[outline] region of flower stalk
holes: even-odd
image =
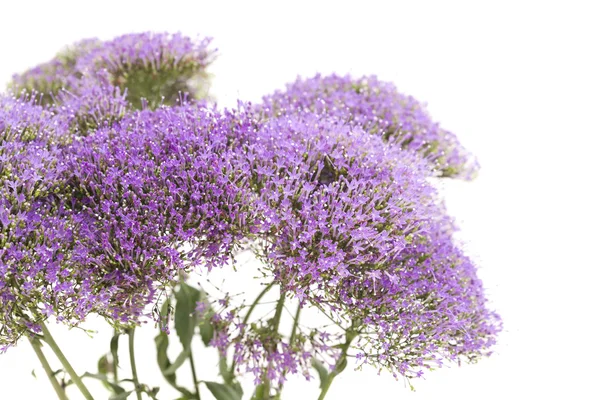
[[[44,322],[40,323],[43,335],[42,338],[49,346],[55,354],[71,378],[73,382],[78,388],[86,400],[93,400],[93,397],[87,388],[73,368],[55,341],[53,337]]]
[[[60,385],[45,356],[41,348],[42,345],[37,337],[31,338],[30,336],[29,341],[45,372],[56,393],[59,400],[68,400],[64,388]]]
[[[137,372],[137,368],[135,358],[134,343],[135,327],[133,327],[129,329],[128,328],[127,332],[129,340],[128,342],[129,346],[129,352],[130,360],[132,375],[133,383],[134,383],[137,400],[142,400],[141,393],[141,387],[139,381]]]

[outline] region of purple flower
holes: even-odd
[[[212,39],[207,38],[196,41],[180,34],[154,33],[144,33],[123,35],[103,44],[79,59],[75,68],[84,76],[96,78],[101,85],[112,85],[128,90],[128,99],[135,108],[141,108],[143,104],[142,99],[146,99],[150,107],[154,108],[162,104],[175,105],[180,97],[180,93],[198,94],[203,97],[207,88],[202,86],[206,83],[205,69],[213,61],[215,52],[208,47]]]
[[[214,60],[215,51],[209,48],[211,38],[194,40],[180,34],[156,33],[147,32],[143,33],[123,35],[112,40],[103,42],[97,39],[88,39],[77,43],[60,53],[52,60],[13,77],[11,87],[13,91],[39,94],[43,94],[42,101],[47,104],[68,100],[64,95],[56,97],[62,89],[76,96],[88,97],[90,93],[101,87],[107,93],[112,91],[111,87],[118,87],[122,94],[128,93],[127,100],[136,108],[140,109],[145,103],[153,108],[163,104],[176,104],[182,95],[188,94],[194,97],[206,97],[208,76],[205,71],[208,65]]]
[[[126,89],[123,93],[120,88],[112,86],[102,86],[93,81],[83,80],[77,84],[77,88],[73,93],[65,89],[59,92],[57,96],[58,102],[52,108],[56,115],[57,120],[68,126],[70,132],[75,135],[85,136],[91,131],[104,126],[109,126],[123,118],[130,107],[126,99]]]
[[[421,369],[440,364],[444,359],[457,360],[460,355],[471,361],[489,350],[499,329],[498,317],[486,309],[482,289],[473,265],[452,242],[453,225],[446,216],[446,210],[427,180],[429,172],[426,162],[416,154],[384,142],[381,137],[367,133],[357,126],[346,124],[330,116],[298,113],[269,120],[242,146],[241,155],[249,161],[252,176],[251,185],[258,195],[257,208],[260,221],[258,255],[278,284],[309,306],[315,306],[360,338],[356,345],[363,353],[363,361],[405,376],[421,376]]]
[[[61,312],[64,304],[74,300],[68,293],[57,293],[53,290],[61,284],[64,272],[61,268],[61,261],[64,257],[61,247],[69,242],[71,235],[69,220],[56,217],[60,209],[59,195],[64,188],[63,174],[65,167],[61,155],[61,146],[65,140],[62,134],[63,127],[53,120],[51,113],[37,104],[37,99],[25,97],[19,98],[1,96],[0,101],[0,324],[0,346],[4,347],[15,342],[21,334],[50,312]],[[45,309],[38,309],[38,304],[45,304]]]
[[[101,42],[97,39],[87,39],[78,42],[68,47],[60,52],[51,60],[45,63],[39,65],[21,74],[14,75],[10,87],[16,93],[20,93],[24,91],[29,94],[42,94],[41,101],[45,104],[54,103],[56,94],[62,89],[70,90],[79,78],[79,74],[76,68],[77,61],[82,55],[87,53],[92,49],[100,45]]]
[[[115,326],[129,325],[146,316],[145,307],[154,301],[157,289],[177,278],[179,271],[201,266],[208,269],[228,263],[239,242],[247,236],[254,225],[253,211],[250,206],[255,195],[247,188],[246,164],[239,161],[229,148],[232,130],[252,124],[242,122],[243,116],[219,112],[196,105],[139,112],[127,115],[119,122],[101,127],[86,137],[73,136],[64,119],[31,102],[3,97],[0,110],[2,124],[0,155],[3,161],[0,170],[2,196],[0,200],[0,317],[3,328],[0,334],[1,346],[13,344],[34,322],[47,318],[49,305],[61,322],[74,327],[91,313],[100,314]]]
[[[336,75],[325,76],[317,75],[311,79],[300,80],[288,85],[286,91],[278,91],[271,95],[263,98],[263,104],[256,108],[268,117],[308,112],[333,116],[351,124],[361,126],[366,131],[380,136],[396,146],[416,151],[429,160],[436,171],[443,176],[454,176],[471,179],[478,169],[477,161],[460,145],[455,135],[441,128],[438,124],[433,122],[425,110],[425,106],[412,97],[400,94],[392,83],[383,82],[372,76],[355,79],[348,76],[341,77]]]
[[[200,106],[187,105],[182,107],[137,112],[127,116],[111,127],[102,128],[75,143],[65,156],[70,175],[72,199],[69,205],[80,228],[73,261],[95,279],[93,288],[110,286],[114,289],[107,310],[97,309],[93,311],[124,322],[135,320],[145,306],[152,301],[156,288],[170,283],[177,278],[178,272],[200,266],[210,269],[228,263],[238,243],[246,237],[254,221],[250,204],[253,194],[246,188],[247,176],[227,146],[232,123],[228,116]],[[125,308],[126,303],[134,308]]]

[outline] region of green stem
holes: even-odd
[[[246,326],[252,313],[259,302],[264,296],[275,284],[275,282],[272,282],[266,286],[259,294],[252,304],[251,305],[242,323],[243,326]],[[236,363],[235,359],[234,359],[230,368],[230,375],[233,376],[235,372],[235,367]]]
[[[129,338],[129,351],[130,361],[132,373],[133,382],[135,386],[135,390],[136,394],[138,400],[142,400],[140,383],[138,378],[136,365],[135,358],[134,345],[134,341],[135,327],[126,330]]]
[[[113,337],[110,343],[113,367],[113,384],[119,384],[118,369],[119,365],[118,352],[118,342],[120,334],[118,330],[114,329]]]
[[[289,342],[290,346],[292,345],[295,338],[299,322],[299,319],[302,308],[301,304],[299,304],[296,311],[294,318],[293,325],[291,333]]]
[[[290,346],[293,346],[294,341],[296,337],[298,327],[299,323],[299,320],[302,308],[301,303],[300,305],[299,303],[294,316],[293,324],[290,336],[289,343]],[[279,384],[278,387],[278,395],[281,396],[281,392],[283,388],[283,384]]]
[[[194,361],[191,349],[191,343],[190,345],[190,349],[189,358],[194,385],[195,389],[195,396],[196,400],[200,400],[200,396],[199,385],[196,370]]]
[[[273,318],[273,333],[275,336],[279,336],[279,327],[282,313],[285,301],[285,294],[282,292],[276,306],[275,314]],[[265,373],[265,378],[263,384],[263,400],[270,400],[270,391],[271,385],[266,372]]]
[[[40,323],[43,335],[42,339],[48,344],[59,360],[71,378],[74,383],[79,389],[85,398],[87,400],[93,400],[93,398],[89,391],[66,358],[53,338],[44,322]]]
[[[41,344],[38,338],[29,338],[30,343],[40,362],[57,395],[60,400],[68,400],[68,397],[67,397],[63,387],[59,383],[54,374],[41,348]]]
[[[358,334],[351,327],[346,333],[346,339],[345,343],[341,347],[342,352],[337,362],[333,372],[329,374],[328,378],[322,389],[318,400],[324,400],[325,397],[335,377],[339,375],[346,368],[347,362],[347,354],[351,343]]]

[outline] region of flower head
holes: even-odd
[[[456,176],[469,179],[473,177],[478,168],[476,161],[461,145],[455,135],[441,127],[430,118],[423,105],[412,97],[400,94],[394,84],[381,81],[374,76],[355,79],[349,76],[342,77],[337,75],[323,76],[317,75],[311,79],[300,80],[288,85],[286,91],[279,91],[263,98],[263,104],[257,108],[269,117],[308,112],[319,114],[324,113],[363,128],[368,132],[381,136],[387,141],[402,148],[416,151],[428,159],[436,171],[443,176]]]
[[[208,47],[212,39],[206,38],[196,42],[182,34],[148,33],[127,34],[106,42],[79,59],[76,66],[83,76],[94,77],[103,85],[112,85],[128,90],[128,99],[135,108],[141,108],[143,104],[142,99],[146,99],[149,105],[154,108],[161,104],[171,105],[176,103],[182,93],[196,94],[207,88],[201,88],[206,78],[205,69],[213,61],[215,52]]]
[[[55,102],[55,97],[61,89],[65,89],[70,90],[80,77],[76,67],[77,62],[80,57],[102,43],[97,39],[87,39],[78,42],[68,47],[60,52],[51,60],[26,71],[24,73],[14,75],[10,87],[16,93],[38,94],[42,95],[41,100],[43,104],[49,104]]]

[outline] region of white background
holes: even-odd
[[[600,102],[600,14],[591,2],[487,2],[420,2],[410,5],[397,2],[252,2],[112,1],[89,2],[74,1],[4,2],[0,5],[0,83],[5,84],[11,75],[52,57],[62,46],[87,37],[106,39],[125,33],[152,30],[212,36],[221,56],[210,69],[215,75],[212,91],[222,105],[233,105],[237,98],[254,101],[297,77],[325,73],[373,74],[396,83],[400,90],[427,102],[431,115],[460,138],[479,158],[483,168],[476,182],[444,184],[450,210],[460,223],[467,251],[477,260],[493,306],[503,317],[505,326],[495,355],[473,366],[454,367],[436,371],[417,381],[415,394],[390,377],[371,370],[344,372],[330,389],[329,399],[444,399],[517,398],[599,399],[598,296],[600,222],[597,193]],[[26,340],[0,357],[0,399],[50,399],[54,396]],[[97,358],[107,349],[110,332],[96,320],[88,326],[103,329],[93,341],[78,331],[68,333],[52,326],[78,371],[94,370]],[[153,330],[141,330],[138,348],[142,381],[162,385],[154,366]],[[292,380],[283,397],[287,399],[316,399],[318,384]],[[202,370],[212,375],[212,363],[206,362]],[[176,398],[167,389],[161,399]],[[30,374],[35,367],[38,379]]]

